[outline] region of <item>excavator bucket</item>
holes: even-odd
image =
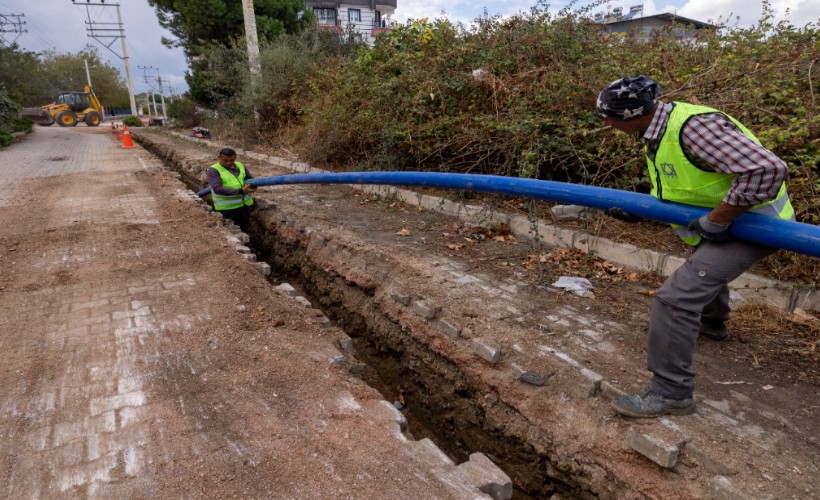
[[[22,108],[21,115],[30,119],[35,123],[39,125],[45,126],[49,126],[54,123],[54,119],[49,112],[41,108],[37,107],[31,107],[27,108]]]

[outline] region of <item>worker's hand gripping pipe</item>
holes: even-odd
[[[539,180],[486,175],[413,172],[347,172],[343,173],[298,174],[250,179],[247,183],[256,186],[295,184],[353,184],[415,186],[494,193],[581,205],[604,210],[614,207],[619,207],[631,214],[645,218],[685,226],[691,221],[707,213],[708,209],[670,202],[660,201],[649,195],[598,187]],[[814,256],[820,258],[820,227],[813,225],[747,213],[737,218],[730,227],[730,233],[733,238]],[[196,193],[201,197],[211,191],[209,187]]]

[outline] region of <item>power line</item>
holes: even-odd
[[[23,19],[26,14],[4,14],[0,13],[0,45],[13,45],[21,35],[23,33],[29,31],[23,27],[27,24]],[[9,42],[5,34],[8,33],[17,33],[13,40]]]
[[[124,62],[132,114],[136,115],[137,111],[133,88],[126,42],[124,25],[121,16],[119,3],[111,4],[104,4],[105,0],[99,0],[100,3],[92,2],[92,0],[86,0],[86,4],[77,4],[75,0],[71,1],[76,5],[85,6],[88,20],[86,22],[86,29],[89,33],[88,36],[94,39],[113,53]],[[96,15],[106,13],[103,9],[103,7],[116,7],[117,22],[104,22],[92,20],[92,9]],[[121,40],[122,55],[110,48],[117,39]],[[111,39],[107,43],[103,40]]]

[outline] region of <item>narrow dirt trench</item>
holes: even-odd
[[[355,358],[361,362],[351,367],[351,372],[382,393],[387,400],[398,402],[408,421],[408,430],[415,439],[430,438],[456,463],[463,463],[472,453],[483,452],[513,480],[515,498],[549,498],[553,493],[572,498],[595,498],[589,486],[565,474],[548,475],[548,471],[558,471],[551,464],[549,454],[537,451],[527,439],[536,439],[543,450],[552,448],[546,436],[527,432],[532,426],[515,408],[505,403],[492,388],[462,372],[455,363],[434,351],[406,332],[413,326],[400,323],[381,310],[373,290],[362,287],[312,260],[309,252],[310,238],[286,226],[287,215],[274,208],[252,213],[249,245],[261,260],[268,263],[273,271],[269,279],[273,286],[286,282],[297,290],[351,337]],[[193,192],[201,189],[201,181],[192,177],[173,160],[165,162],[168,168],[180,174],[181,179]]]
[[[484,393],[454,364],[404,333],[402,325],[390,320],[374,302],[372,293],[347,283],[339,276],[319,268],[310,261],[303,250],[282,240],[276,232],[263,229],[255,219],[251,236],[251,245],[262,259],[278,271],[270,277],[272,281],[285,281],[294,286],[352,338],[356,358],[365,364],[352,368],[370,385],[378,390],[390,401],[397,401],[408,420],[410,434],[417,439],[429,437],[456,463],[462,463],[474,452],[483,452],[512,478],[517,498],[543,498],[557,492],[575,498],[583,497],[580,486],[548,477],[545,473],[550,458],[538,454],[529,444],[490,423],[487,412],[503,420],[513,428],[527,426],[526,420],[513,408],[504,404],[494,392]]]

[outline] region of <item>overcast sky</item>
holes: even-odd
[[[0,0],[0,14],[24,14],[27,32],[20,35],[17,42],[22,48],[37,52],[48,49],[60,52],[77,52],[89,43],[98,47],[102,56],[124,74],[124,63],[117,57],[122,55],[121,42],[115,39],[103,40],[117,55],[88,36],[86,30],[88,16],[84,0],[78,0],[76,5],[69,0]],[[172,85],[178,93],[187,89],[183,76],[188,66],[181,49],[169,49],[160,43],[162,36],[171,37],[170,33],[159,26],[155,13],[146,0],[119,0],[125,31],[133,83],[137,93],[148,90],[149,86],[143,77],[146,73],[154,86],[158,67],[164,83]],[[622,6],[626,12],[633,5],[644,5],[644,15],[669,12],[701,21],[731,20],[732,25],[740,15],[739,26],[751,25],[760,18],[762,1],[758,0],[666,0],[641,2],[637,0],[613,0],[608,7]],[[409,19],[445,17],[468,25],[474,19],[481,16],[486,8],[489,15],[509,15],[528,10],[536,0],[397,0],[398,7],[393,19],[402,22]],[[784,19],[789,9],[788,20],[798,27],[820,22],[820,0],[770,0],[777,19]],[[116,8],[96,6],[89,9],[92,22],[116,23]],[[567,3],[563,0],[549,2],[554,13]],[[4,33],[4,38],[9,41],[14,39],[14,34]],[[585,5],[590,1],[578,1],[575,8]],[[595,10],[606,12],[607,5]],[[149,66],[155,69],[144,70],[139,68]]]

